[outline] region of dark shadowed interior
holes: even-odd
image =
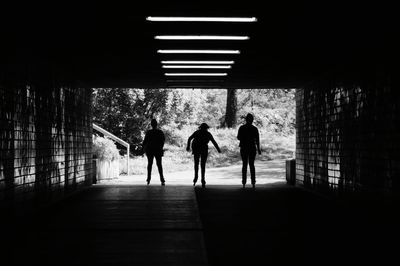
[[[381,265],[395,264],[398,259],[399,220],[396,215],[399,207],[400,154],[398,73],[397,10],[393,5],[382,2],[308,1],[289,2],[243,1],[204,1],[129,2],[90,2],[19,3],[1,4],[0,29],[0,189],[1,265],[275,265],[290,264],[327,265],[373,263]],[[287,173],[288,182],[259,185],[255,190],[239,185],[198,187],[186,186],[105,186],[93,184],[92,143],[92,88],[267,88],[296,88],[296,157]],[[223,77],[167,77],[161,63],[165,60],[232,60],[236,61]],[[145,20],[148,16],[227,17],[257,17],[253,23],[177,22],[157,22]],[[243,41],[186,41],[156,40],[155,35],[246,35],[250,39]],[[240,50],[240,54],[159,54],[157,50],[194,49]],[[219,73],[216,68],[207,73]]]

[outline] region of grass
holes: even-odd
[[[237,164],[241,162],[239,150],[239,142],[236,137],[237,135],[237,129],[212,129],[210,130],[221,149],[222,153],[218,153],[211,143],[209,145],[209,155],[207,163],[207,167],[223,167]],[[174,132],[174,136],[173,145],[168,143],[168,138],[165,147],[163,162],[163,168],[165,173],[188,170],[193,169],[193,157],[191,153],[186,151],[186,142],[188,137],[195,129],[191,130],[186,129]],[[284,135],[273,132],[273,133],[261,130],[260,133],[260,139],[262,154],[257,156],[257,160],[264,160],[287,159],[294,157],[295,145],[295,135]],[[146,174],[147,160],[146,156],[136,156],[130,159],[130,174]],[[120,170],[121,174],[126,174],[127,170],[126,163],[126,158],[120,159]]]

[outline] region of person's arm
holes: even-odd
[[[161,134],[161,153],[163,157],[164,155],[164,148],[165,140],[165,136],[163,132],[164,131],[159,131],[161,132],[160,136]]]
[[[145,146],[147,145],[148,141],[148,133],[147,131],[144,139],[142,145],[141,153],[144,154],[145,150]]]
[[[212,135],[211,134],[210,132],[210,139],[213,144],[219,153],[221,153],[221,151],[217,143],[214,139]]]
[[[188,139],[187,146],[186,150],[189,151],[190,151],[190,143],[191,141],[194,137],[195,133],[193,133]]]
[[[256,129],[256,145],[259,155],[261,154],[260,143],[259,132],[257,128]]]
[[[240,127],[238,131],[237,139],[240,140],[241,140],[242,136],[242,127]]]
[[[163,132],[162,130],[160,136],[161,134],[161,145],[163,149],[165,142],[165,136]]]

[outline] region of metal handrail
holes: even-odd
[[[129,175],[129,161],[130,147],[129,143],[126,142],[119,138],[113,134],[104,129],[97,125],[93,123],[93,129],[114,140],[120,144],[127,148],[127,175]]]

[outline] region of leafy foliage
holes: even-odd
[[[247,113],[252,113],[255,118],[254,124],[266,130],[287,135],[294,134],[295,118],[295,89],[247,89],[245,90],[240,90],[238,98],[238,115],[243,121]]]
[[[93,142],[93,152],[96,158],[103,160],[112,161],[120,158],[119,152],[116,146],[113,141],[107,138],[99,137],[100,136],[95,136]]]
[[[133,145],[133,150],[139,150],[138,144],[142,142],[143,138],[143,130],[148,127],[151,118],[165,117],[166,107],[169,91],[165,89],[159,89],[155,90],[147,89],[94,89],[93,106],[94,104],[94,117],[93,122],[104,128],[124,140]]]
[[[232,165],[240,165],[241,161],[239,143],[237,136],[238,127],[234,128],[212,128],[210,131],[214,137],[221,149],[222,153],[217,152],[213,145],[209,144],[209,158],[207,161],[207,168],[231,166]],[[186,138],[197,128],[188,126],[184,126],[183,128],[175,133],[175,137],[183,140],[176,144],[166,144],[163,160],[164,173],[172,173],[178,171],[193,170],[193,157],[191,153],[186,151],[185,146]],[[280,161],[294,157],[295,143],[295,135],[290,135],[286,136],[278,133],[260,130],[260,139],[262,154],[257,156],[257,160],[265,161],[276,160]],[[130,174],[146,174],[147,164],[147,160],[145,156],[136,156],[130,159]],[[126,158],[120,159],[121,174],[127,174]]]
[[[226,109],[227,93],[226,89],[211,90],[203,89],[94,89],[94,122],[131,144],[133,153],[140,150],[140,146],[145,132],[149,127],[151,118],[156,118],[165,134],[168,144],[180,147],[185,144],[187,138],[197,127],[200,123],[205,122],[212,128],[216,129],[223,127]],[[289,136],[294,134],[295,112],[294,89],[237,89],[237,114],[239,126],[247,113],[254,113],[256,126],[265,131]]]

